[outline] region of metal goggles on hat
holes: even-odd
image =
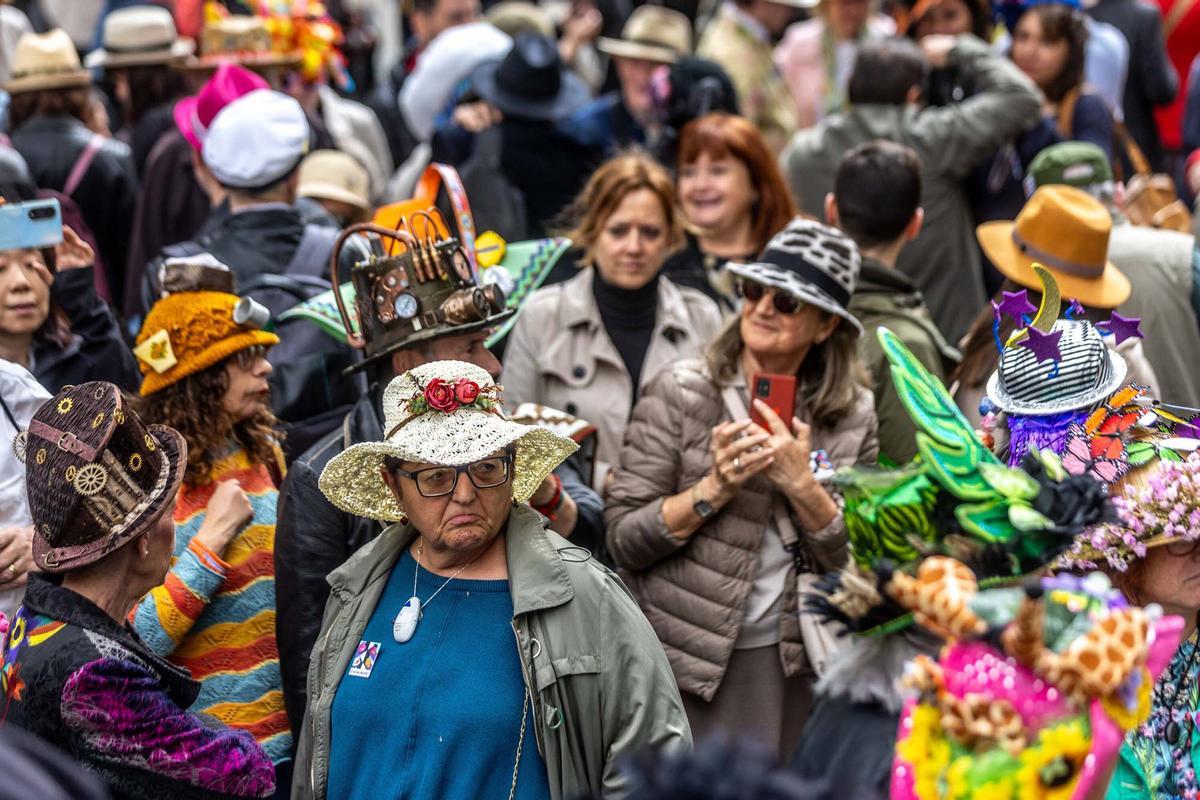
[[[39,408],[26,431],[20,434],[14,444],[18,457],[26,463],[26,487],[34,524],[33,557],[39,568],[51,572],[61,572],[91,563],[119,548],[152,526],[169,506],[182,480],[187,449],[184,438],[169,426],[146,425],[124,403],[120,390],[109,382],[92,382],[65,388]]]

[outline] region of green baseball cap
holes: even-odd
[[[1081,189],[1113,180],[1113,173],[1107,157],[1103,150],[1093,143],[1078,141],[1069,141],[1053,145],[1041,151],[1029,166],[1027,176],[1033,180],[1034,188],[1054,184],[1068,185]]]

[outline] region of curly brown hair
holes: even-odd
[[[249,419],[236,423],[221,404],[229,383],[225,359],[206,369],[188,376],[149,396],[136,399],[135,409],[146,423],[167,425],[180,432],[188,443],[188,460],[184,483],[193,486],[203,486],[212,482],[212,468],[217,459],[223,455],[232,439],[246,450],[251,462],[274,468],[277,462],[275,448],[283,435],[277,430],[278,420],[266,407]]]

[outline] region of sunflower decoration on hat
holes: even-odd
[[[234,277],[228,267],[206,253],[198,256],[166,260],[159,278],[165,295],[154,304],[145,318],[133,351],[144,377],[140,390],[141,396],[148,396],[160,391],[188,376],[206,369],[239,352],[255,346],[270,347],[279,342],[279,337],[264,328],[269,324],[270,311],[249,297],[243,298],[234,293]]]
[[[1099,788],[1120,749],[1125,734],[1149,715],[1151,690],[1179,644],[1184,620],[1163,615],[1160,607],[1132,608],[1102,574],[1044,578],[1021,587],[981,590],[972,570],[953,559],[937,557],[923,563],[915,576],[903,576],[894,596],[926,626],[946,639],[938,661],[921,655],[908,665],[905,681],[917,694],[908,701],[899,726],[891,782],[892,800],[1034,800],[1081,800]]]
[[[356,444],[333,458],[320,475],[319,487],[334,505],[352,514],[389,522],[403,521],[406,514],[381,476],[386,457],[412,462],[456,466],[487,458],[504,449],[513,452],[513,502],[525,503],[547,476],[579,447],[572,441],[545,428],[519,424],[502,416],[502,388],[494,383],[487,372],[475,365],[454,361],[439,361],[420,366],[393,379],[385,390],[382,403],[385,420],[383,441]]]
[[[972,566],[988,586],[1012,583],[1043,568],[1072,543],[1074,535],[1109,518],[1111,513],[1103,486],[1089,477],[1068,475],[1056,455],[1032,448],[1018,469],[1006,466],[981,442],[946,390],[888,329],[880,328],[877,335],[889,363],[897,393],[915,425],[918,454],[910,463],[894,469],[845,467],[834,476],[845,502],[844,516],[851,556],[845,569],[821,577],[817,592],[806,597],[807,609],[866,638],[882,637],[906,629],[914,619],[896,600],[895,593],[926,558],[950,554]]]

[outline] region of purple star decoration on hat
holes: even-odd
[[[1063,333],[1062,329],[1045,333],[1031,326],[1026,329],[1027,337],[1020,342],[1019,346],[1025,347],[1034,353],[1037,362],[1050,361],[1058,362],[1061,358],[1061,353],[1059,349],[1059,342]]]
[[[1140,328],[1140,317],[1127,318],[1113,311],[1109,320],[1098,324],[1096,328],[1115,336],[1115,344],[1119,345],[1130,338],[1145,338]]]
[[[1008,315],[1018,327],[1025,325],[1024,316],[1036,312],[1036,307],[1029,301],[1027,291],[1022,290],[1017,292],[1003,292],[1003,300],[997,304],[994,300],[993,305],[997,312]]]

